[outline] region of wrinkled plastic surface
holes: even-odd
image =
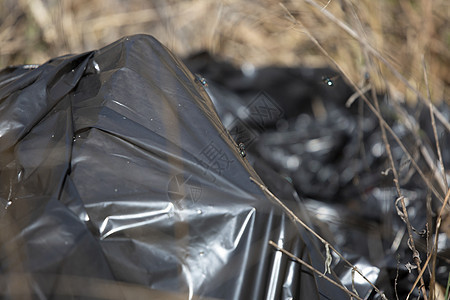
[[[343,292],[267,245],[270,239],[322,271],[325,262],[316,241],[297,225],[250,179],[261,180],[223,126],[201,82],[175,57],[152,37],[140,35],[122,39],[98,51],[56,58],[40,66],[27,66],[3,69],[0,73],[0,290],[1,297],[43,299],[346,299]],[[273,188],[287,185],[285,203],[299,215],[305,214],[298,197],[293,196],[291,185],[274,171],[266,179]]]
[[[377,117],[358,99],[349,108],[345,105],[352,93],[346,84],[330,69],[284,68],[270,67],[252,70],[245,66],[240,70],[224,62],[219,62],[204,52],[186,59],[186,63],[191,70],[204,76],[208,83],[207,90],[218,109],[219,116],[236,141],[246,143],[247,156],[263,180],[269,185],[269,177],[275,172],[282,175],[293,184],[289,187],[271,186],[272,190],[283,195],[282,199],[288,199],[287,194],[296,192],[303,198],[306,212],[317,226],[316,230],[337,248],[391,299],[396,299],[395,288],[399,299],[405,299],[417,275],[416,270],[407,270],[408,263],[412,264],[412,252],[407,244],[408,236],[406,226],[397,213],[394,203],[398,196],[393,184],[393,177],[381,134]],[[404,144],[436,190],[442,195],[446,185],[440,179],[442,175],[430,176],[435,172],[427,161],[438,162],[429,108],[419,102],[414,109],[403,113],[386,96],[379,96],[381,110],[384,117]],[[388,134],[394,161],[398,171],[403,195],[407,197],[406,205],[411,223],[416,230],[414,234],[415,244],[423,262],[426,260],[427,246],[432,244],[436,215],[427,215],[427,211],[438,212],[442,204],[430,191],[400,147]],[[357,275],[353,277],[349,268],[336,257],[333,261],[334,270],[348,290],[356,289],[361,297],[368,299],[380,299],[371,286]],[[450,231],[443,225],[440,232],[436,268],[436,282],[445,288],[450,270],[450,245],[448,237]],[[446,171],[450,169],[450,136],[442,124],[436,121],[439,140]],[[266,95],[263,100],[277,105],[259,105],[260,110],[268,116],[276,116],[269,122],[260,122],[252,112],[253,102],[260,100],[262,90]],[[444,102],[437,108],[446,119],[450,120],[450,108]],[[425,271],[425,285],[429,286],[429,273]],[[416,288],[411,297],[420,297]],[[425,231],[427,222],[430,230],[428,236]]]

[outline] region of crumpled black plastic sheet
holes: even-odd
[[[240,71],[229,64],[217,61],[205,52],[185,59],[187,66],[205,78],[208,85],[206,89],[218,109],[219,116],[235,140],[246,144],[247,156],[265,182],[272,172],[280,174],[293,184],[289,189],[303,198],[304,209],[316,225],[316,230],[336,247],[391,299],[395,299],[395,280],[397,276],[397,295],[404,300],[418,275],[407,268],[412,262],[412,253],[408,246],[406,226],[397,214],[394,203],[398,196],[393,184],[393,178],[376,116],[358,100],[349,107],[345,105],[353,93],[338,75],[329,69],[285,68],[270,67],[257,70],[244,65]],[[384,118],[403,142],[434,187],[443,195],[442,183],[438,182],[424,156],[428,155],[433,162],[438,162],[429,108],[418,101],[417,106],[401,115],[386,96],[378,96]],[[426,261],[427,245],[426,223],[436,225],[436,214],[442,205],[431,193],[398,144],[389,136],[394,160],[397,168],[411,223],[416,230],[414,236],[416,247],[420,251],[422,261]],[[352,277],[351,271],[340,259],[333,259],[333,268],[343,284],[350,290],[354,287],[362,298],[380,299],[369,284],[358,276]],[[436,281],[445,288],[450,268],[450,246],[448,236],[443,231],[439,237],[436,273]],[[437,131],[446,171],[450,168],[450,136],[442,124],[437,121]],[[446,119],[450,120],[450,109],[445,101],[437,108]],[[288,190],[273,185],[272,190],[280,194],[289,194]],[[432,243],[434,227],[430,227],[428,246]],[[435,215],[427,215],[428,203]],[[429,273],[425,272],[425,284],[429,284]],[[420,136],[421,146],[413,136]],[[420,297],[416,290],[411,297]],[[421,128],[416,132],[410,128]],[[259,114],[254,114],[256,106]]]
[[[100,50],[56,58],[40,66],[7,67],[0,74],[0,296],[10,299],[346,299],[345,293],[268,245],[270,239],[321,270],[324,269],[323,246],[297,225],[250,178],[263,182],[223,126],[202,82],[162,45],[150,36],[138,35],[122,39]],[[264,173],[266,183],[280,195],[285,191],[284,202],[296,213],[307,220],[306,210],[287,180],[269,168]]]

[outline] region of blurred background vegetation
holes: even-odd
[[[325,16],[323,10],[329,11],[371,45],[403,75],[425,98],[427,94],[422,61],[426,63],[432,99],[435,103],[445,99],[450,80],[450,33],[449,18],[450,0],[316,0],[322,9],[313,6],[302,0],[281,2],[302,25],[294,25],[278,0],[262,0],[258,1],[228,0],[221,1],[199,0],[176,1],[110,0],[0,0],[0,69],[9,65],[28,64],[40,64],[55,56],[98,49],[124,36],[139,33],[151,34],[181,57],[203,50],[236,64],[250,63],[256,66],[276,65],[287,66],[299,65],[316,67],[333,64],[321,53],[305,32],[305,27],[350,77],[355,82],[361,82],[367,72],[377,79],[377,87],[382,90],[388,89],[395,94],[414,102],[417,96],[412,94],[397,77],[380,64],[373,75],[374,69],[369,67],[361,44]]]

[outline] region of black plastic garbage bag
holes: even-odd
[[[0,72],[0,259],[0,295],[12,299],[325,299],[346,299],[345,293],[270,247],[267,241],[272,240],[321,270],[325,262],[312,238],[292,221],[250,178],[260,179],[224,128],[202,86],[182,63],[152,37],[139,35],[122,39],[100,50],[77,55],[57,58],[42,65],[7,68]],[[287,205],[300,214],[296,199],[286,199]],[[282,179],[274,173],[273,184]]]
[[[393,183],[392,170],[382,137],[378,119],[360,99],[352,97],[353,90],[330,68],[280,67],[249,68],[245,65],[239,69],[204,52],[186,58],[185,63],[193,72],[201,74],[208,83],[206,90],[212,100],[223,123],[236,141],[245,143],[247,157],[264,182],[286,200],[293,187],[302,198],[303,212],[319,225],[315,229],[381,290],[388,299],[406,299],[417,277],[417,270],[411,270],[412,255],[406,226],[395,206],[398,195]],[[420,176],[399,144],[388,134],[392,157],[397,170],[402,194],[407,197],[406,206],[411,224],[415,229],[413,237],[423,263],[432,243],[436,218],[442,204]],[[434,130],[428,106],[418,101],[415,107],[403,106],[391,100],[388,95],[377,95],[383,117],[408,150],[424,174],[436,174],[437,169],[429,162],[438,162]],[[332,267],[348,290],[355,288],[363,299],[382,299],[366,281],[353,277],[348,265],[334,258]],[[450,269],[448,229],[442,224],[436,260],[435,283],[446,288]],[[436,122],[436,131],[442,153],[444,169],[448,170],[450,166],[449,156],[450,136],[441,122]],[[440,176],[426,175],[436,190],[440,191],[443,198],[446,187]],[[287,188],[266,178],[273,177],[273,173],[281,174],[292,184]],[[444,102],[435,109],[446,119],[450,119],[450,108]],[[429,271],[422,276],[428,288],[430,280]],[[410,297],[420,298],[420,291],[416,288]],[[367,84],[371,78],[365,75],[363,79]],[[348,108],[349,99],[356,101]],[[367,97],[373,99],[369,91]]]

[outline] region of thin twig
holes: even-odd
[[[302,226],[308,231],[321,241],[324,245],[328,245],[330,249],[334,252],[349,266],[353,269],[366,281],[375,289],[375,291],[381,295],[384,300],[386,297],[383,292],[382,292],[366,277],[362,273],[357,267],[352,264],[339,252],[328,242],[318,234],[299,218],[280,200],[265,186],[252,177],[249,179],[256,184],[274,200],[277,204],[281,206],[284,210],[291,218]]]
[[[299,25],[303,28],[303,32],[308,36],[319,49],[338,69],[348,81],[351,85],[359,94],[366,104],[375,115],[379,118],[381,123],[392,136],[411,162],[414,167],[423,180],[439,201],[443,202],[445,200],[443,198],[432,184],[424,174],[420,168],[417,164],[415,160],[406,148],[398,136],[382,117],[376,109],[364,94],[351,79],[350,77],[340,66],[328,53],[320,44],[311,34],[301,22],[294,17],[284,5],[280,3],[280,6],[284,9],[288,16],[291,21],[295,25]]]
[[[404,217],[403,220],[405,221],[408,232],[409,238],[410,243],[408,243],[413,253],[413,257],[414,261],[417,266],[419,272],[421,272],[421,263],[418,251],[416,249],[414,241],[412,234],[412,227],[410,223],[408,213],[404,201],[404,197],[401,190],[398,173],[395,165],[391,150],[390,144],[387,138],[385,127],[380,124],[382,124],[381,111],[379,105],[378,99],[376,93],[374,89],[372,89],[372,97],[375,104],[375,107],[380,115],[379,120],[381,130],[381,134],[383,142],[387,153],[394,178],[393,181],[395,185],[397,192],[398,196],[400,200]],[[424,295],[424,299],[427,300],[426,291],[424,285],[423,279],[421,276],[422,291]]]
[[[443,204],[441,207],[438,217],[436,221],[435,238],[433,248],[429,255],[428,256],[423,266],[423,268],[419,275],[416,279],[411,289],[408,294],[407,298],[405,299],[409,299],[409,297],[413,291],[419,281],[419,278],[422,278],[422,276],[430,260],[433,256],[433,252],[437,252],[439,231],[442,219],[442,215],[444,211],[445,207],[449,200],[450,196],[450,190],[446,193],[445,199]]]
[[[351,270],[352,286],[352,291],[359,296],[359,295],[356,289],[355,284],[355,279],[354,281],[355,274],[355,270],[353,269]]]
[[[448,295],[449,297],[450,283],[450,271],[449,273],[447,283],[445,294],[444,300],[445,299],[449,299]]]
[[[435,299],[435,294],[434,296],[435,288],[435,268],[432,269],[434,270],[430,270],[430,266],[429,265],[425,265],[424,264],[423,269],[428,269],[429,277],[430,275],[429,288],[429,295],[430,299]],[[429,224],[428,222],[424,225],[426,225],[426,244],[427,254],[426,252],[427,257],[433,253],[430,248]],[[428,198],[427,200],[427,206],[428,204]]]
[[[408,238],[409,242],[408,245],[411,250],[413,253],[413,257],[414,261],[417,266],[419,273],[419,274],[416,280],[421,282],[421,287],[423,295],[425,300],[427,300],[427,295],[426,293],[424,281],[422,275],[424,271],[426,268],[421,269],[421,261],[419,256],[419,252],[416,250],[414,240],[412,234],[412,227],[410,223],[409,218],[405,204],[403,195],[402,197],[401,195],[400,201],[402,208],[402,209],[404,216],[404,221],[405,221],[408,232]]]
[[[396,276],[394,282],[394,290],[396,298],[396,300],[399,300],[397,288],[398,283],[399,269],[400,260],[399,259],[399,253],[397,259]]]
[[[381,127],[389,132],[402,149],[416,170],[433,193],[441,202],[445,201],[421,170],[415,161],[412,156],[392,129],[386,122],[381,115],[380,111],[374,107],[363,93],[350,78],[337,62],[335,61],[309,32],[304,25],[290,13],[284,5],[280,4],[280,5],[287,13],[289,18],[294,24],[298,24],[302,26],[304,30],[303,31],[316,45],[322,53],[331,60],[334,64],[347,79],[355,90],[356,90],[374,114],[378,117]],[[404,199],[401,195],[401,191],[399,185],[398,175],[393,164],[392,154],[388,154],[392,163],[392,170],[395,170],[394,179],[402,206],[403,213],[407,222],[410,244],[414,244],[412,237],[412,228],[407,216],[406,207],[404,203]],[[413,252],[414,259],[420,271],[420,259],[414,245],[411,245]],[[367,46],[367,49],[371,49],[376,52],[367,42],[362,42],[363,45]],[[388,153],[390,153],[390,147],[389,143],[385,143]],[[357,40],[362,41],[355,32],[354,36]],[[337,21],[342,23],[345,27],[347,25],[336,19]],[[444,120],[443,124],[447,127],[447,125]],[[426,300],[426,294],[424,291],[424,296]],[[384,58],[380,57],[386,62]],[[386,137],[385,132],[384,135]],[[421,278],[422,282],[423,278]]]
[[[360,98],[360,93],[358,91],[354,93],[348,98],[348,99],[345,104],[345,105],[348,109],[359,96]],[[365,94],[368,91],[372,88],[371,85],[367,85],[361,88],[361,93]]]
[[[296,256],[288,251],[282,248],[278,245],[272,241],[270,239],[269,244],[275,248],[291,258],[309,269],[317,274],[321,277],[327,280],[334,285],[338,287],[344,291],[351,296],[357,299],[362,300],[364,300],[357,295],[357,294],[349,290],[342,285],[338,283],[330,278],[326,276],[312,266]]]

